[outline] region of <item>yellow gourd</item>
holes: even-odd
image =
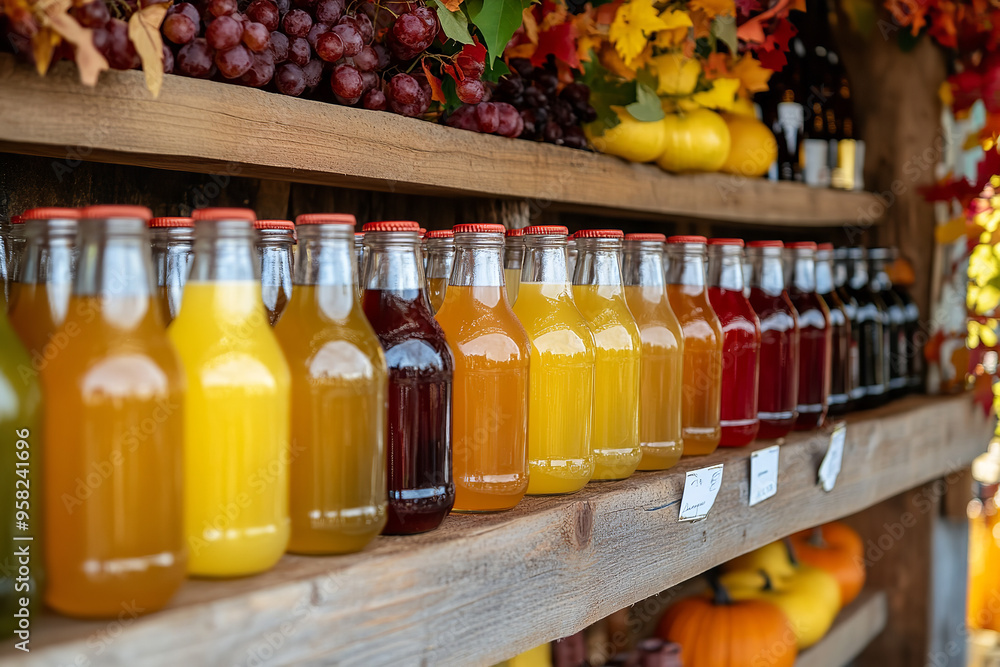
[[[697,109],[686,112],[667,114],[661,122],[665,129],[665,145],[662,153],[657,160],[657,164],[662,168],[671,172],[718,171],[726,161],[730,148],[730,134],[725,122],[719,114],[706,109]]]
[[[777,142],[773,133],[765,124],[753,117],[744,114],[724,113],[722,116],[730,133],[730,149],[726,159],[720,169],[721,172],[751,177],[758,177],[767,173],[769,166],[777,159]]]
[[[597,127],[594,123],[584,127],[584,131],[592,146],[599,152],[617,156],[633,162],[650,162],[662,154],[665,146],[665,128],[661,121],[646,122],[637,120],[623,108],[613,107],[620,121],[615,127],[607,129],[600,135],[596,134]]]

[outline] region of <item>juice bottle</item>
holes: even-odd
[[[505,235],[504,268],[507,296],[510,304],[514,304],[517,298],[524,253],[524,245],[523,240],[524,228],[506,230]]]
[[[870,270],[870,287],[879,297],[885,305],[889,332],[888,339],[888,391],[893,399],[907,394],[910,382],[910,363],[914,355],[910,347],[907,326],[906,304],[894,290],[888,271],[888,267],[892,260],[892,251],[888,248],[873,248],[868,251]]]
[[[455,496],[452,467],[452,396],[454,361],[443,332],[430,311],[419,248],[418,223],[409,221],[367,223],[364,227],[368,255],[363,308],[384,350],[388,368],[388,518],[383,534],[413,534],[431,530],[439,526],[454,504]]]
[[[640,442],[642,454],[638,470],[662,470],[670,468],[678,462],[683,452],[681,417],[681,400],[683,357],[683,339],[680,326],[671,308],[666,292],[663,259],[665,236],[661,234],[627,234],[625,238],[623,258],[624,290],[628,307],[634,317],[642,343],[640,363]]]
[[[673,236],[668,238],[667,292],[671,306],[680,324],[684,340],[682,419],[684,455],[704,455],[712,453],[718,446],[721,436],[720,418],[723,340],[720,322],[709,302],[706,287],[706,238],[701,236]]]
[[[65,346],[64,336],[56,340],[52,337],[66,319],[76,264],[76,246],[77,224],[80,214],[79,209],[65,208],[38,208],[25,211],[22,227],[25,233],[26,241],[21,260],[19,280],[12,285],[9,306],[9,320],[30,354],[37,371],[45,366],[47,359],[59,352],[59,348]]]
[[[437,313],[444,301],[448,283],[452,273],[452,268],[455,255],[455,248],[453,240],[453,232],[449,230],[433,230],[425,234],[423,243],[426,259],[427,291],[432,313]]]
[[[888,342],[888,334],[885,330],[884,319],[887,313],[881,300],[870,288],[865,248],[853,247],[847,250],[848,274],[847,291],[856,303],[856,326],[851,329],[858,346],[860,397],[856,405],[864,409],[873,408],[883,404],[887,401],[889,359],[887,354]]]
[[[357,294],[353,239],[354,215],[308,214],[297,217],[299,255],[291,298],[274,330],[289,365],[291,381],[291,450],[296,453],[289,465],[291,534],[287,550],[294,553],[323,554],[359,551],[383,530],[387,517],[385,445],[387,369],[381,346],[363,312]]]
[[[760,421],[759,438],[768,439],[783,437],[791,431],[797,417],[799,366],[799,337],[797,315],[786,290],[782,254],[783,243],[779,241],[753,241],[748,244],[747,252],[752,265],[750,302],[757,314],[761,330],[760,369],[758,387],[758,417]]]
[[[267,312],[269,322],[272,327],[279,321],[291,296],[292,286],[293,247],[295,243],[295,225],[289,220],[258,220],[253,223],[256,230],[256,247],[259,261],[263,303]]]
[[[858,302],[851,294],[848,287],[849,268],[848,263],[848,247],[834,248],[833,256],[834,264],[834,281],[836,292],[844,306],[844,311],[850,325],[851,338],[849,355],[850,379],[848,395],[848,404],[841,412],[846,412],[858,408],[866,393],[865,388],[862,384],[860,354],[860,323],[858,319]]]
[[[453,456],[456,493],[454,511],[495,511],[513,508],[524,496],[528,483],[527,429],[530,344],[526,333],[511,309],[505,289],[503,264],[504,226],[495,224],[461,224],[454,227],[455,264],[444,302],[436,317],[444,332],[455,361],[453,400]]]
[[[164,322],[167,326],[179,312],[185,284],[193,255],[193,243],[194,239],[193,220],[188,217],[161,217],[151,219],[149,223],[154,271],[158,288],[158,300]]]
[[[11,227],[8,238],[9,244],[8,271],[8,280],[11,282],[17,282],[20,278],[20,267],[27,239],[24,224],[24,219],[22,215],[14,215],[11,219]]]
[[[529,495],[564,494],[578,491],[589,481],[594,471],[594,458],[591,450],[595,352],[593,334],[573,300],[571,288],[567,278],[566,228],[561,226],[529,226],[524,235],[525,254],[517,300],[514,311],[526,331],[531,344],[528,423]]]
[[[625,300],[620,259],[623,234],[620,230],[580,230],[576,235],[578,253],[573,290],[574,301],[590,327],[595,343],[595,384],[593,404],[592,449],[595,467],[591,480],[615,480],[627,478],[636,470],[642,456],[639,434],[640,357],[643,344],[638,328]]]
[[[0,639],[7,640],[16,630],[25,631],[13,614],[22,612],[21,602],[26,598],[28,602],[28,623],[41,612],[42,586],[44,580],[42,483],[43,479],[41,431],[42,412],[41,387],[30,358],[4,312],[0,309],[0,541],[6,552],[0,559],[4,566],[0,568]],[[28,547],[28,581],[18,581],[20,564],[13,552],[20,547]],[[23,641],[26,637],[20,634],[14,642]],[[31,540],[15,539],[27,537]]]
[[[827,306],[829,311],[831,338],[831,361],[829,405],[828,415],[843,415],[850,407],[851,367],[851,341],[850,320],[835,284],[832,244],[822,243],[817,246],[816,255],[816,292]]]
[[[183,455],[184,377],[178,357],[166,334],[156,303],[147,227],[150,211],[141,206],[93,206],[80,211],[79,265],[65,322],[57,333],[66,335],[66,346],[50,360],[41,375],[44,393],[52,409],[46,412],[44,427],[45,464],[44,475],[47,605],[63,614],[84,617],[118,617],[128,607],[148,612],[163,607],[185,579],[187,557],[183,529]]]
[[[760,323],[744,292],[743,251],[744,242],[740,239],[714,238],[709,240],[708,289],[709,300],[720,321],[723,339],[723,361],[720,417],[721,431],[720,445],[727,447],[745,446],[756,439],[759,428],[758,403],[759,356],[761,342]]]
[[[183,362],[188,389],[184,403],[185,534],[190,552],[189,573],[198,576],[224,577],[249,575],[269,569],[281,558],[289,540],[289,463],[302,453],[289,450],[290,379],[288,366],[268,321],[256,272],[254,212],[248,209],[210,208],[195,210],[195,248],[189,278],[185,285],[181,309],[167,331]]]
[[[786,250],[792,262],[792,274],[790,283],[789,296],[796,311],[799,325],[799,369],[797,415],[794,430],[809,430],[822,426],[827,414],[831,383],[833,342],[830,309],[817,292],[816,244],[812,242],[787,243]]]
[[[573,236],[569,236],[567,240],[566,253],[567,281],[571,283],[575,274],[575,269],[578,257],[578,250],[575,238]]]
[[[908,350],[910,354],[909,373],[907,386],[910,391],[918,391],[923,384],[924,362],[922,343],[925,339],[925,335],[922,329],[919,307],[905,286],[893,282],[892,289],[903,305],[908,343]],[[898,248],[891,248],[891,260],[894,265],[900,262],[899,253]]]

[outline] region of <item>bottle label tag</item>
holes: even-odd
[[[859,191],[864,189],[864,173],[865,151],[865,142],[862,140],[854,140],[854,165],[855,169],[854,184],[854,190]]]
[[[723,464],[718,464],[710,467],[690,471],[686,473],[684,490],[682,496],[679,521],[697,521],[705,518],[713,506],[721,486],[723,474]]]
[[[819,468],[818,477],[819,483],[826,492],[832,491],[842,466],[843,453],[846,440],[846,424],[841,422],[834,429],[830,437],[830,442],[828,450]]]
[[[784,134],[789,153],[795,154],[796,152],[798,137],[799,133],[804,129],[804,109],[802,105],[794,102],[782,102],[777,104],[777,123],[781,128]]]
[[[750,459],[750,487],[749,506],[753,506],[775,495],[777,490],[779,463],[779,445],[774,445],[767,448],[753,452]]]
[[[829,187],[830,173],[828,159],[829,144],[826,140],[818,139],[806,139],[803,143],[803,177],[806,184],[813,187]]]

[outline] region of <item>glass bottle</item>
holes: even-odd
[[[504,226],[497,224],[459,224],[454,227],[454,266],[443,304],[435,317],[443,330],[455,361],[453,400],[453,455],[456,492],[454,510],[476,512],[505,510],[514,507],[524,495],[528,484],[528,463],[527,444],[530,341],[507,300],[503,266]]]
[[[849,268],[848,263],[848,248],[844,247],[834,248],[833,256],[834,262],[834,281],[836,292],[844,306],[844,310],[850,324],[851,342],[850,340],[849,362],[850,368],[849,403],[845,411],[857,409],[865,394],[865,388],[861,383],[860,330],[858,318],[858,302],[851,294],[848,287]]]
[[[426,258],[427,291],[432,313],[436,313],[443,303],[451,274],[455,255],[455,249],[452,230],[434,230],[427,233],[424,237],[423,245]]]
[[[362,288],[365,271],[364,261],[366,256],[366,249],[364,243],[364,232],[355,232],[354,239],[354,254],[357,267],[357,283],[359,299],[363,292]]]
[[[636,470],[642,456],[639,437],[640,385],[640,359],[642,343],[638,328],[625,300],[621,269],[621,248],[623,233],[619,230],[580,230],[576,235],[578,253],[573,290],[574,301],[590,327],[595,343],[595,386],[593,402],[592,449],[595,465],[592,480],[615,480],[627,478]]]
[[[153,263],[158,289],[158,299],[164,322],[167,326],[175,318],[180,309],[183,293],[193,255],[194,232],[192,219],[188,217],[161,217],[151,219],[149,223]]]
[[[742,239],[714,238],[708,240],[708,294],[710,302],[720,321],[723,341],[721,406],[720,415],[721,433],[720,446],[731,447],[745,446],[756,439],[759,428],[757,412],[757,400],[761,336],[759,320],[743,292],[743,243]]]
[[[567,279],[571,284],[575,273],[575,269],[578,257],[578,249],[574,236],[567,237],[566,256]]]
[[[887,352],[888,334],[885,330],[885,319],[888,315],[880,298],[870,289],[865,248],[853,247],[848,249],[848,261],[849,277],[846,286],[848,292],[857,304],[856,315],[856,326],[852,328],[852,334],[855,338],[858,347],[860,396],[857,406],[866,409],[882,405],[887,399],[887,384],[889,360]]]
[[[430,310],[419,247],[419,226],[415,221],[366,223],[363,227],[368,251],[363,308],[385,352],[389,374],[387,443],[389,512],[384,534],[410,534],[428,531],[437,528],[454,505],[455,495],[452,467],[452,390],[455,363],[442,330]]]
[[[759,438],[768,439],[783,437],[791,431],[797,416],[799,365],[799,337],[797,314],[785,288],[781,241],[753,241],[748,244],[747,252],[752,264],[750,303],[757,314],[761,330],[760,372],[758,386],[758,417],[760,421]]]
[[[506,289],[509,302],[515,304],[517,297],[524,252],[524,245],[523,240],[524,228],[506,230],[505,235],[504,266]]]
[[[0,309],[6,310],[9,297],[8,291],[12,282],[9,269],[10,241],[10,233],[12,225],[8,220],[0,220],[0,277],[3,281],[3,289],[0,293]]]
[[[80,211],[72,208],[36,208],[24,212],[22,227],[25,233],[26,241],[21,260],[19,281],[13,284],[8,305],[10,322],[20,337],[33,361],[36,370],[43,368],[48,358],[66,345],[67,332],[55,333],[66,319],[77,261],[76,241]]]
[[[684,341],[684,352],[682,416],[684,455],[704,455],[712,453],[718,446],[721,436],[720,410],[723,361],[723,341],[721,324],[709,301],[706,286],[706,238],[702,236],[671,236],[667,240],[668,269],[667,292],[672,309],[681,325]]]
[[[907,326],[906,305],[893,288],[888,271],[889,265],[892,260],[892,251],[888,248],[873,248],[868,251],[870,274],[870,287],[883,302],[888,316],[883,325],[888,321],[888,344],[886,348],[888,355],[888,391],[891,398],[897,398],[907,393],[910,380],[910,364],[913,354],[910,348]]]
[[[561,226],[529,226],[524,233],[525,254],[518,296],[514,312],[524,327],[531,343],[528,433],[529,481],[527,493],[531,495],[563,494],[577,492],[589,481],[594,471],[594,459],[591,449],[593,411],[595,344],[589,327],[573,300],[571,288],[567,277],[566,228]]]
[[[382,348],[363,312],[357,293],[353,235],[355,219],[351,214],[302,214],[296,219],[300,261],[295,265],[293,292],[284,313],[274,329],[289,366],[291,382],[291,450],[294,454],[289,464],[291,533],[288,546],[289,552],[309,554],[347,553],[361,550],[382,531],[387,519],[387,495],[385,442],[387,370]]]
[[[263,303],[267,311],[269,323],[273,327],[279,320],[286,307],[292,292],[293,247],[296,241],[294,224],[287,220],[258,220],[253,223],[256,230],[256,247],[259,261]]]
[[[919,307],[907,288],[899,284],[894,283],[892,289],[902,302],[904,306],[908,344],[908,349],[910,356],[908,387],[911,391],[920,390],[923,383],[924,361],[923,341],[925,340],[925,335],[922,329]],[[892,255],[891,260],[895,262],[899,261],[899,252],[897,248],[891,248]]]
[[[817,291],[816,243],[811,242],[795,242],[786,245],[786,250],[792,261],[792,272],[789,296],[797,314],[799,329],[799,370],[796,430],[810,430],[820,427],[826,418],[831,384],[833,343],[830,310]]]
[[[188,389],[184,403],[185,425],[185,531],[191,551],[189,573],[196,576],[227,577],[253,574],[273,567],[287,547],[290,529],[288,463],[295,454],[289,450],[290,377],[288,365],[268,320],[257,272],[259,261],[255,248],[254,211],[240,208],[208,208],[194,211],[195,237],[194,255],[180,310],[167,331],[184,365]]]
[[[23,255],[27,240],[24,224],[24,219],[22,215],[14,215],[11,219],[11,227],[8,238],[9,242],[8,279],[11,282],[18,282],[20,278],[20,271]]]
[[[655,234],[626,234],[623,257],[624,290],[628,307],[635,319],[642,345],[640,364],[640,441],[642,452],[638,470],[662,470],[670,468],[678,462],[683,453],[681,414],[682,407],[683,337],[679,323],[671,308],[666,292],[663,259],[665,235]]]
[[[850,392],[852,379],[851,350],[851,324],[844,304],[836,288],[832,244],[822,243],[817,245],[815,258],[816,264],[816,292],[827,306],[829,312],[831,336],[831,360],[829,406],[828,415],[841,415],[848,411],[851,403]]]
[[[118,617],[125,605],[148,612],[163,607],[185,579],[188,555],[183,532],[183,490],[185,482],[183,471],[184,378],[179,359],[167,336],[156,305],[147,224],[151,212],[142,206],[93,206],[80,211],[79,264],[62,333],[67,333],[66,346],[49,361],[41,375],[45,397],[57,410],[47,411],[44,426],[45,465],[44,481],[47,605],[63,614],[82,617]]]

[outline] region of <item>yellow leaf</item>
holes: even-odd
[[[711,18],[721,15],[730,16],[735,16],[735,4],[734,0],[691,0],[688,6],[693,10],[701,10]]]
[[[86,85],[92,86],[96,85],[100,72],[109,69],[107,61],[97,50],[93,42],[93,31],[82,27],[76,20],[67,13],[72,4],[72,0],[55,0],[45,6],[43,11],[47,24],[64,39],[74,45],[75,59],[80,75],[81,81]]]
[[[944,244],[953,242],[965,236],[966,230],[966,220],[964,216],[954,218],[943,225],[936,227],[935,232],[935,237],[938,243]]]
[[[632,66],[632,61],[642,53],[646,48],[648,37],[657,31],[668,27],[652,5],[652,0],[630,0],[618,8],[609,30],[609,37],[626,66]]]
[[[686,40],[691,29],[684,27],[657,31],[654,42],[655,46],[664,50],[672,50]]]
[[[701,66],[699,60],[686,58],[683,54],[676,52],[671,52],[655,56],[652,60],[652,65],[657,75],[658,81],[657,94],[662,95],[689,95],[694,91],[701,73]]]
[[[740,80],[731,78],[719,78],[712,81],[712,87],[708,90],[697,93],[692,96],[693,101],[703,107],[712,109],[723,110],[728,110],[732,109],[735,103],[737,92],[740,86]]]
[[[950,107],[954,102],[953,92],[950,83],[947,81],[943,81],[938,90],[939,99],[943,106]]]
[[[160,26],[171,3],[167,2],[156,4],[148,5],[133,14],[128,23],[128,36],[133,43],[141,60],[147,88],[152,94],[154,98],[158,97],[163,81],[163,47]]]
[[[531,44],[537,45],[538,41],[539,26],[535,18],[533,8],[529,6],[522,11],[522,25],[526,36]]]
[[[37,70],[40,76],[44,76],[47,72],[52,60],[54,54],[55,48],[61,41],[59,34],[51,28],[43,25],[32,38],[31,41],[32,50]]]
[[[664,29],[688,28],[693,26],[690,15],[684,11],[676,10],[664,10],[659,16],[664,24]]]
[[[768,90],[768,81],[772,73],[771,71],[765,68],[755,59],[749,56],[744,56],[739,60],[735,66],[731,68],[731,72],[739,79],[743,88],[749,93],[762,92]]]

